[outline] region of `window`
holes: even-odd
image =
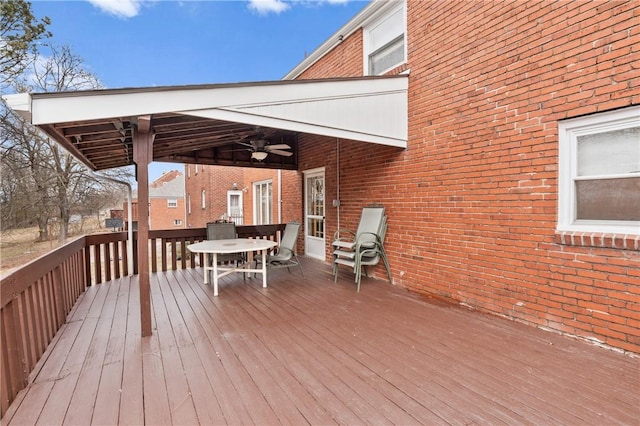
[[[169,199],[168,198],[167,203],[168,208],[177,208],[178,206],[178,200],[176,199]]]
[[[206,208],[206,193],[204,189],[201,192],[201,208],[204,209]]]
[[[254,183],[254,224],[270,224],[272,215],[272,185],[270,181]]]
[[[371,22],[364,25],[364,64],[365,74],[370,75],[379,75],[406,62],[406,44],[405,40],[406,28],[404,8],[404,3],[390,2],[392,9],[386,9],[380,17]]]
[[[190,216],[191,212],[191,197],[189,193],[187,196],[187,212]]]
[[[182,220],[180,219],[176,219],[173,222],[175,227],[176,226],[181,226],[182,224]]]
[[[640,106],[622,109],[563,121],[559,123],[559,154],[558,231],[569,231],[634,234],[640,234]]]

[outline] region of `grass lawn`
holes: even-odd
[[[52,236],[50,241],[38,242],[38,227],[3,230],[0,233],[0,275],[5,276],[17,268],[62,245],[58,241],[58,232],[54,226],[51,232]],[[69,224],[69,239],[82,235],[99,232],[107,232],[111,229],[101,227],[96,217],[85,217],[82,223]]]

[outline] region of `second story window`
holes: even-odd
[[[381,16],[364,25],[364,67],[366,75],[380,75],[406,62],[406,28],[404,8],[403,2],[390,2],[390,4],[396,4],[390,9],[385,10]]]
[[[177,208],[178,206],[178,200],[176,199],[168,199],[167,202],[167,207],[170,208]]]

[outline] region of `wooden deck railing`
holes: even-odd
[[[114,233],[86,235],[85,249],[86,266],[87,286],[97,284],[124,276],[128,275],[129,264],[127,253],[127,239],[128,237],[126,232],[119,232]],[[137,274],[137,262],[134,261],[134,274]],[[134,233],[134,260],[136,250],[135,237]]]
[[[75,303],[87,286],[98,284],[128,275],[127,232],[120,232],[83,236],[35,260],[0,280],[0,329],[1,333],[0,354],[0,417],[4,415],[8,407],[20,390],[27,385],[30,374],[56,333],[65,322],[67,316]],[[150,267],[152,272],[191,268],[204,264],[201,254],[198,262],[187,250],[187,245],[204,240],[206,236],[206,228],[163,230],[150,231],[151,256]],[[240,238],[266,238],[278,241],[284,229],[284,224],[268,225],[245,225],[236,227]],[[133,232],[133,273],[138,274],[137,251],[137,232]]]
[[[0,406],[2,415],[20,390],[27,385],[29,375],[59,329],[65,323],[67,315],[86,286],[85,263],[85,237],[81,237],[37,259],[17,270],[0,281],[0,300],[1,348],[0,353],[1,401]]]

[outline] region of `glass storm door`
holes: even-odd
[[[325,195],[324,187],[325,180],[324,173],[324,169],[305,172],[305,255],[325,261]]]

